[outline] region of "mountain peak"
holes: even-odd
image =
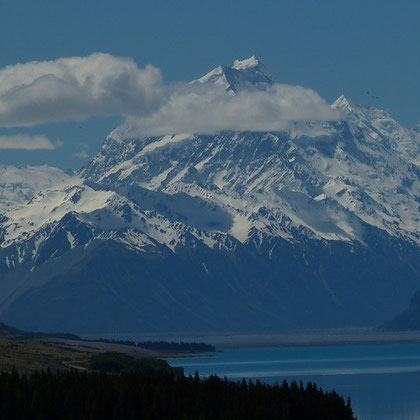
[[[261,64],[259,59],[254,55],[250,57],[250,58],[242,60],[235,60],[232,68],[237,70],[253,68],[260,65]]]
[[[341,94],[337,99],[331,106],[334,109],[351,111],[353,110],[353,106],[352,102],[347,99],[344,94]]]
[[[257,57],[255,55],[243,60],[235,60],[232,67],[224,66],[219,66],[214,69],[199,79],[192,81],[192,83],[211,83],[224,86],[227,91],[232,94],[236,94],[242,90],[250,90],[254,89],[261,90],[268,90],[271,85],[275,83],[274,77],[267,71],[265,67]]]

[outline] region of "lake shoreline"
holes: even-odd
[[[420,343],[420,331],[413,331],[393,332],[379,331],[372,328],[340,328],[342,329],[302,330],[296,330],[267,333],[260,333],[256,332],[247,334],[234,332],[228,333],[198,333],[144,334],[102,334],[102,338],[117,339],[126,339],[138,341],[151,340],[202,342],[213,344],[219,351],[254,347],[258,348],[265,347],[294,347],[317,346],[343,346],[366,345],[403,344],[407,344]],[[98,337],[100,335],[92,335],[86,338]]]

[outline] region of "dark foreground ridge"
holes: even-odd
[[[137,372],[113,374],[99,372],[83,373],[75,371],[55,373],[44,371],[27,376],[14,373],[0,373],[0,420],[21,420],[41,419],[45,420],[68,419],[112,420],[131,419],[204,419],[212,420],[219,419],[275,419],[350,420],[354,419],[349,400],[347,403],[335,391],[325,392],[310,383],[305,387],[297,384],[267,385],[257,382],[233,382],[213,376],[206,379],[195,377],[177,377],[165,371],[152,374],[144,374]]]

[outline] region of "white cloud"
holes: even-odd
[[[287,129],[293,121],[306,121],[335,120],[339,115],[315,91],[297,86],[276,84],[268,91],[244,91],[235,96],[229,95],[221,86],[181,83],[169,85],[163,83],[160,71],[150,65],[141,70],[132,59],[115,57],[108,54],[98,53],[85,57],[62,58],[54,61],[34,62],[6,67],[0,70],[0,127],[15,126],[27,126],[51,122],[85,119],[94,116],[120,115],[127,118],[121,129],[131,128],[131,133],[159,135],[184,132],[195,133],[211,133],[223,130],[254,131],[270,131]]]
[[[337,111],[333,110],[315,91],[301,87],[276,84],[268,91],[243,91],[233,97],[221,87],[214,85],[203,86],[178,84],[173,90],[167,101],[154,113],[144,116],[127,118],[120,131],[131,129],[125,136],[142,134],[159,135],[178,133],[212,133],[224,130],[251,131],[276,131],[289,129],[292,123],[299,121],[328,121],[336,120],[339,115]]]
[[[0,70],[0,126],[6,127],[15,126],[28,126],[52,122],[83,119],[93,116],[126,115],[135,111],[139,114],[146,114],[156,109],[162,102],[162,85],[160,71],[150,65],[140,70],[132,59],[115,57],[108,54],[97,53],[86,57],[63,58],[53,61],[32,62],[8,66]]]
[[[22,134],[17,134],[15,135],[0,135],[0,149],[30,150],[53,150],[62,145],[58,142],[54,143],[45,136],[43,135],[33,135],[33,136]]]

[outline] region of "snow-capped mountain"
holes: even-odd
[[[420,200],[419,137],[416,130],[403,128],[387,112],[354,104],[342,96],[331,106],[342,114],[338,122],[301,122],[284,132],[222,132],[212,135],[188,134],[130,138],[128,129],[117,128],[109,134],[98,154],[75,176],[53,168],[1,168],[0,197],[6,197],[0,208],[0,313],[3,319],[18,326],[35,329],[65,329],[80,332],[225,331],[277,330],[283,328],[370,325],[383,321],[402,308],[420,283]],[[220,83],[233,95],[244,89],[269,89],[275,80],[255,57],[234,63],[233,67],[219,67],[193,83]]]
[[[240,90],[249,89],[267,90],[275,83],[275,79],[267,70],[257,57],[253,56],[244,60],[235,60],[232,67],[224,66],[219,66],[204,76],[191,82],[192,83],[213,83],[222,86],[230,93],[234,95]]]

